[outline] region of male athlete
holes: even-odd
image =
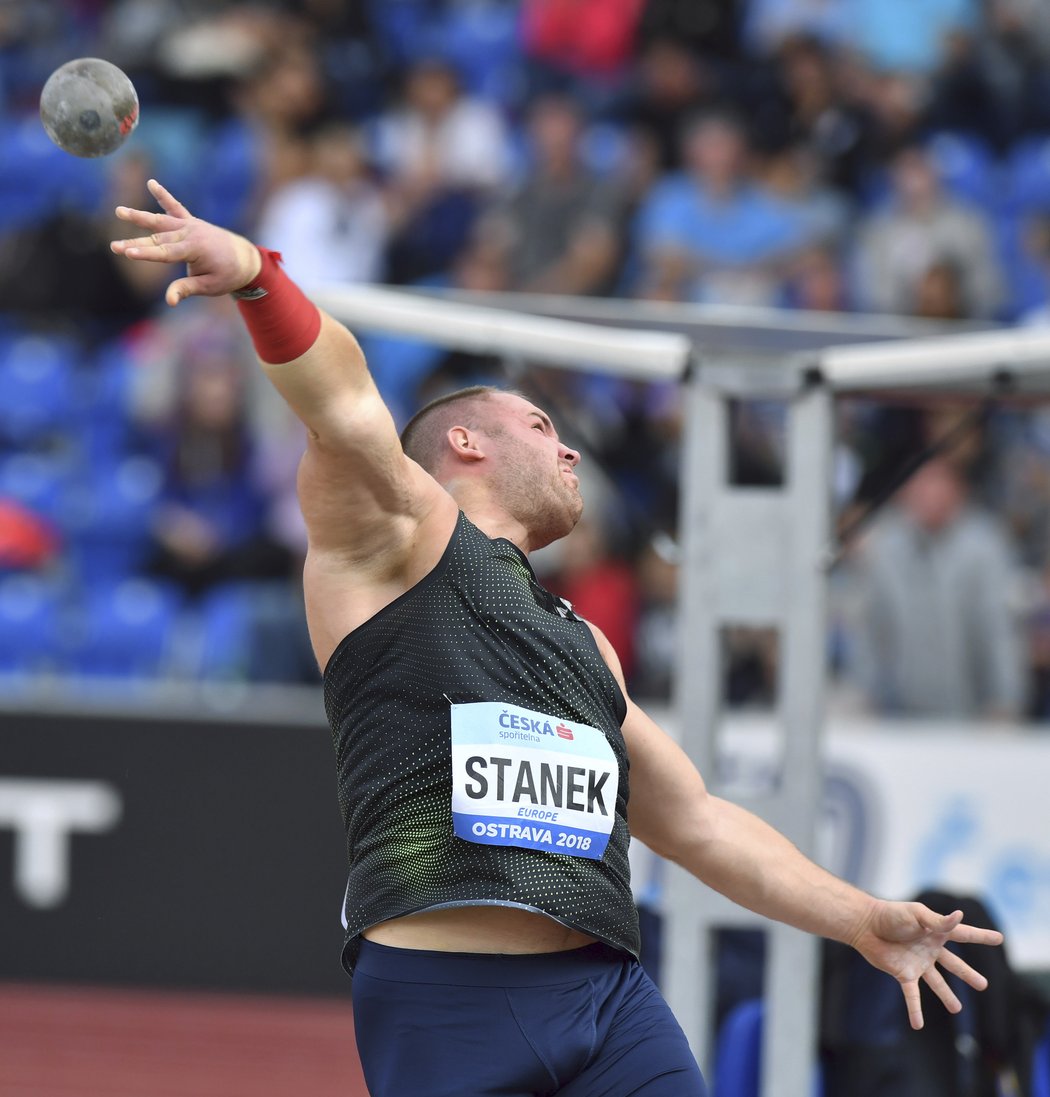
[[[618,660],[604,636],[536,584],[526,554],[568,534],[582,513],[574,452],[561,441],[547,414],[517,394],[477,388],[442,398],[418,414],[399,439],[352,334],[306,299],[270,254],[235,234],[195,218],[157,182],[149,182],[162,213],[118,207],[117,215],[149,235],[111,244],[128,259],[188,265],[167,290],[167,302],[233,293],[270,380],[309,429],[298,485],[310,540],[304,575],[307,614],[333,734],[350,863],[344,965],[351,970],[358,1046],[370,1092],[378,1097],[528,1097],[701,1097],[704,1082],[678,1024],[636,960],[640,941],[627,868],[629,832],[733,900],[761,914],[849,944],[901,983],[912,1027],[921,1027],[920,978],[953,1013],[962,1008],[936,964],[981,990],[987,981],[944,946],[947,941],[998,944],[1002,935],[962,925],[960,912],[944,917],[919,904],[879,901],[820,869],[756,816],[710,794],[684,752],[626,697]]]

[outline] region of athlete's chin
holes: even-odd
[[[532,548],[537,549],[551,544],[567,536],[576,526],[582,514],[583,508],[583,499],[577,494],[574,499],[568,500],[565,506],[558,509],[556,516],[551,511],[547,512],[545,522],[536,524],[541,528],[533,529]]]
[[[567,536],[576,526],[582,516],[584,504],[582,498],[577,494],[574,500],[570,501],[570,505],[567,509],[563,532],[559,533],[559,538]]]
[[[584,501],[577,485],[573,484],[564,496],[565,502],[564,513],[568,527],[565,532],[571,532],[581,518],[584,507]]]

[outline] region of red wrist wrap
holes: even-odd
[[[265,363],[276,364],[290,362],[304,353],[316,342],[321,326],[321,315],[318,309],[280,267],[281,257],[279,253],[258,247],[263,263],[257,278],[233,294],[259,357]]]

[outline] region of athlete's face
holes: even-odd
[[[491,396],[498,415],[487,432],[491,441],[493,462],[491,475],[502,505],[531,531],[534,549],[564,536],[574,527],[582,512],[583,504],[575,469],[580,459],[580,454],[563,443],[548,415],[527,400],[508,392]]]

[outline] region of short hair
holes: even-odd
[[[401,444],[405,454],[433,475],[436,471],[444,451],[444,440],[448,430],[457,425],[476,430],[480,425],[479,406],[493,396],[507,391],[496,386],[486,385],[475,385],[444,394],[428,403],[413,415],[401,432]]]

